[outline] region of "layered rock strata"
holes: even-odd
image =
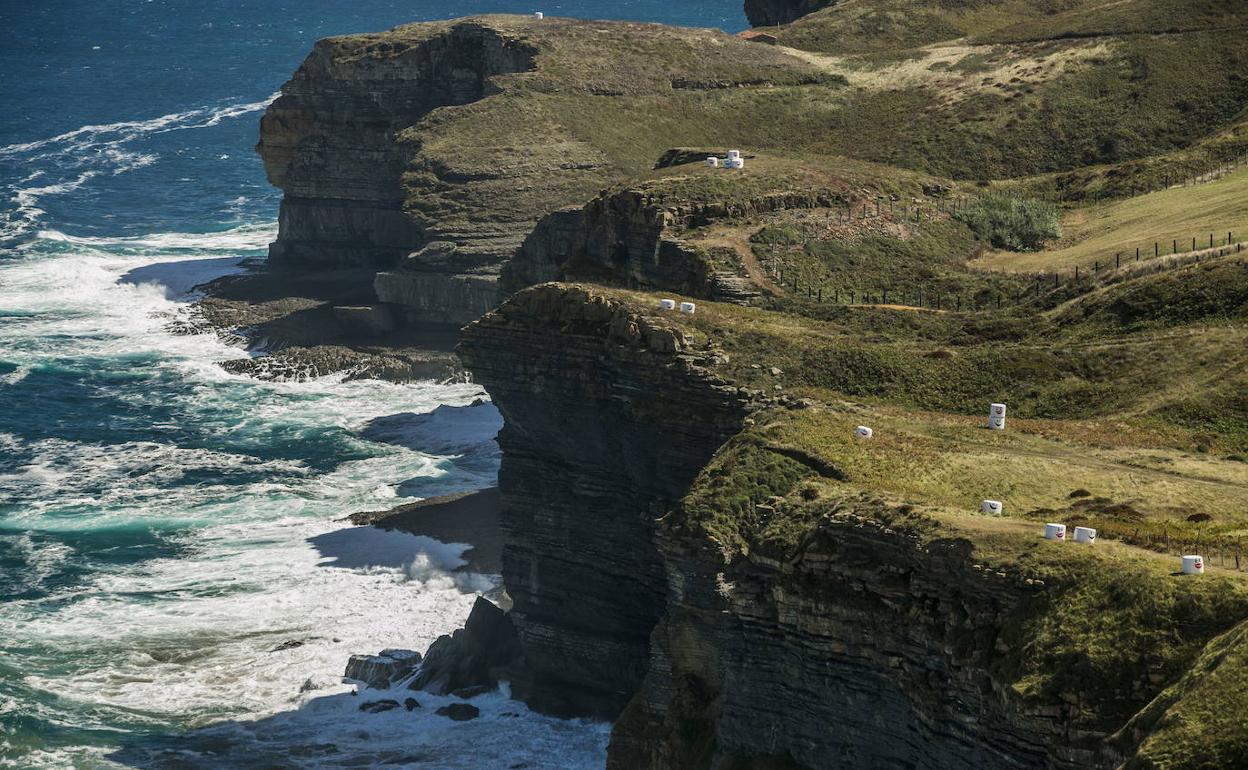
[[[402,36],[368,35],[320,40],[262,118],[259,151],[271,183],[285,191],[280,211],[278,240],[269,248],[273,264],[337,267],[352,265],[390,266],[428,242],[428,223],[403,211],[409,193],[402,178],[419,147],[401,139],[400,134],[437,108],[475,102],[491,91],[491,79],[501,74],[520,72],[533,67],[534,49],[481,24],[461,23],[452,25],[418,25]]]
[[[650,634],[665,605],[666,582],[661,558],[653,539],[654,520],[683,495],[704,464],[726,438],[737,432],[756,405],[749,394],[719,381],[676,329],[626,311],[619,303],[581,288],[540,286],[520,294],[465,330],[459,352],[478,380],[489,389],[507,422],[498,439],[504,454],[499,476],[503,499],[503,577],[514,604],[511,614],[524,650],[525,665],[513,682],[513,694],[545,712],[614,717],[635,693],[647,669]]]
[[[406,26],[383,33],[321,40],[263,117],[259,147],[270,181],[284,191],[278,238],[269,251],[272,264],[317,269],[363,266],[379,271],[373,284],[379,300],[396,306],[399,321],[463,325],[498,303],[498,272],[543,215],[587,200],[610,183],[648,169],[676,136],[685,134],[684,117],[695,108],[709,120],[733,125],[737,118],[718,103],[738,96],[737,89],[840,82],[808,62],[779,50],[752,45],[719,32],[638,24],[493,16]],[[657,110],[673,118],[651,124],[639,118],[639,110]],[[633,136],[623,141],[602,127],[615,124]]]
[[[607,770],[818,770],[850,766],[906,769],[1003,768],[1058,770],[1119,767],[1135,757],[1168,708],[1145,705],[1181,701],[1183,694],[1165,689],[1175,674],[1143,667],[1138,678],[1100,672],[1043,690],[1028,689],[1036,623],[1070,623],[1050,615],[1105,567],[1085,561],[1052,572],[1030,572],[1031,557],[1018,557],[1006,571],[985,565],[977,535],[857,492],[825,505],[787,541],[754,540],[746,525],[734,536],[705,518],[727,512],[695,513],[690,503],[712,478],[738,497],[769,470],[731,464],[737,435],[765,436],[776,407],[811,407],[792,398],[768,401],[717,376],[724,356],[710,346],[722,317],[680,324],[638,309],[631,294],[572,285],[546,284],[522,291],[466,330],[459,352],[502,412],[503,575],[515,605],[510,615],[524,659],[507,671],[515,695],[542,711],[615,718]],[[834,485],[846,479],[833,463],[791,446],[771,450]],[[1199,646],[1234,625],[1233,612],[1195,633]],[[750,505],[761,516],[775,516],[786,498]],[[1139,653],[1159,660],[1154,638]]]
[[[931,548],[868,517],[849,513],[831,519],[795,553],[782,560],[760,554],[727,562],[713,544],[681,534],[678,523],[669,522],[658,535],[669,581],[668,611],[655,632],[647,681],[614,729],[608,770],[666,770],[714,766],[716,762],[772,760],[794,768],[864,767],[883,768],[1098,768],[1094,750],[1106,736],[1070,731],[1071,706],[1028,707],[993,675],[995,660],[1017,640],[1004,638],[1002,630],[1037,589],[972,569],[969,542],[952,540]]]
[[[730,219],[740,219],[790,209],[829,208],[842,202],[834,194],[811,192],[774,192],[735,202],[670,200],[660,192],[634,188],[604,192],[585,205],[552,213],[541,220],[503,270],[503,288],[510,293],[541,282],[588,280],[637,288],[666,290],[708,299],[747,302],[758,295],[758,289],[737,270],[730,269],[681,237],[686,231]]]

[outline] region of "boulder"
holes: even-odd
[[[352,655],[348,663],[343,677],[362,683],[371,688],[380,689],[388,689],[391,684],[407,677],[421,663],[422,657],[420,653],[408,650],[388,649],[376,655]]]
[[[479,596],[463,628],[439,638],[429,647],[419,672],[410,685],[411,689],[419,689],[442,695],[458,692],[471,692],[475,695],[496,687],[500,670],[518,662],[521,654],[518,638],[509,615],[485,598]]]
[[[359,710],[368,713],[379,713],[392,710],[399,707],[399,702],[392,699],[384,699],[384,700],[365,702],[359,706]]]

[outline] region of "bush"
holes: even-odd
[[[999,193],[990,193],[980,197],[956,214],[957,218],[967,224],[979,240],[988,241],[995,247],[1016,251],[1039,250],[1047,240],[1060,238],[1061,232],[1058,210],[1054,203]]]

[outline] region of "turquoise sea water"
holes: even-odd
[[[390,647],[422,648],[461,623],[475,596],[496,578],[452,573],[464,546],[343,526],[346,513],[491,484],[497,463],[492,407],[462,408],[481,394],[474,385],[394,385],[329,378],[307,383],[263,383],[226,374],[215,362],[244,354],[211,336],[174,336],[166,326],[186,310],[193,286],[260,254],[274,235],[278,193],[267,186],[253,150],[261,111],[318,37],[478,12],[508,11],[650,20],[738,29],[746,25],[737,2],[377,2],[112,2],[0,5],[0,282],[0,768],[317,767],[576,768],[601,766],[607,727],[541,718],[498,695],[482,699],[483,719],[456,724],[432,715],[434,697],[418,712],[363,715],[339,678],[347,655]],[[380,443],[367,427],[378,417],[407,428],[398,442]]]

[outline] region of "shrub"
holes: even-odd
[[[1024,198],[1009,194],[989,193],[980,197],[956,214],[957,218],[967,224],[979,239],[990,242],[994,247],[1017,251],[1039,250],[1047,240],[1059,238],[1061,234],[1058,210],[1054,204],[1036,199]]]

